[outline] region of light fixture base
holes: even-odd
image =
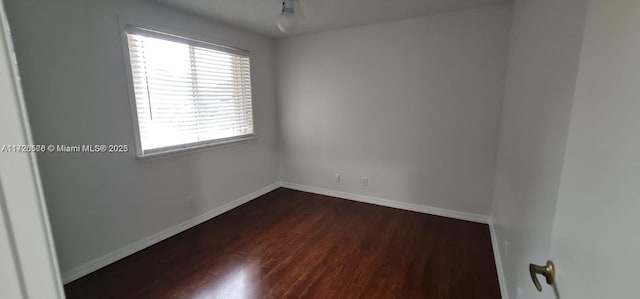
[[[281,13],[277,20],[277,25],[280,30],[284,33],[288,34],[293,32],[296,28],[298,23],[304,18],[302,12],[301,6],[299,4],[299,0],[283,0]]]

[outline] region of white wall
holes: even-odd
[[[118,20],[119,15],[151,21],[169,28],[218,41],[231,43],[252,51],[252,71],[257,141],[171,157],[140,161],[135,158],[134,150],[124,154],[44,154],[39,156],[42,177],[61,267],[66,272],[121,248],[278,181],[276,157],[274,57],[273,41],[254,34],[181,13],[150,2],[122,0],[100,1],[57,1],[5,0],[13,30],[29,115],[31,119],[35,142],[41,144],[127,144],[134,147],[134,139]],[[193,198],[193,205],[189,207],[189,198]]]
[[[281,134],[282,177],[287,182],[377,197],[397,201],[486,215],[490,213],[498,134],[500,107],[503,89],[512,5],[506,4],[460,12],[306,35],[279,40],[277,46],[278,71],[279,127]],[[361,187],[361,177],[369,177],[369,187]],[[334,173],[341,173],[341,184],[335,183]]]
[[[638,237],[640,202],[640,83],[640,1],[608,0],[604,1],[590,1],[586,24],[561,185],[553,231],[552,254],[557,261],[558,275],[558,285],[562,298],[640,298],[640,286],[637,281],[640,276],[640,241]]]
[[[564,156],[576,79],[587,0],[524,0],[515,2],[513,27],[502,119],[500,143],[493,209],[493,222],[509,298],[553,298],[553,292],[546,287],[543,294],[538,294],[531,281],[528,271],[529,263],[543,264],[549,257],[549,248]]]

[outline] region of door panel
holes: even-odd
[[[591,1],[588,11],[564,166],[552,238],[552,254],[557,266],[557,286],[561,298],[640,298],[640,285],[637,281],[640,275],[640,178],[640,1],[632,0]]]
[[[541,293],[536,290],[531,280],[528,267],[529,263],[544,264],[549,257],[551,237],[562,172],[562,168],[573,100],[587,4],[587,0],[520,0],[515,2],[508,71],[502,117],[500,142],[493,208],[493,223],[492,227],[504,274],[503,293],[511,299],[535,298],[549,299],[554,297],[554,293],[547,285]]]

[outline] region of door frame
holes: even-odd
[[[36,154],[32,152],[17,152],[4,148],[0,153],[0,298],[28,298],[61,299],[65,298],[61,280],[43,192],[40,180]],[[8,21],[5,11],[4,2],[0,0],[0,126],[0,148],[4,145],[28,145],[33,143],[14,50]]]

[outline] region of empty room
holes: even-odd
[[[1,0],[0,5],[0,259],[0,299],[194,298],[290,298],[567,299],[640,298],[640,241],[635,228],[640,227],[640,134],[640,0]]]

